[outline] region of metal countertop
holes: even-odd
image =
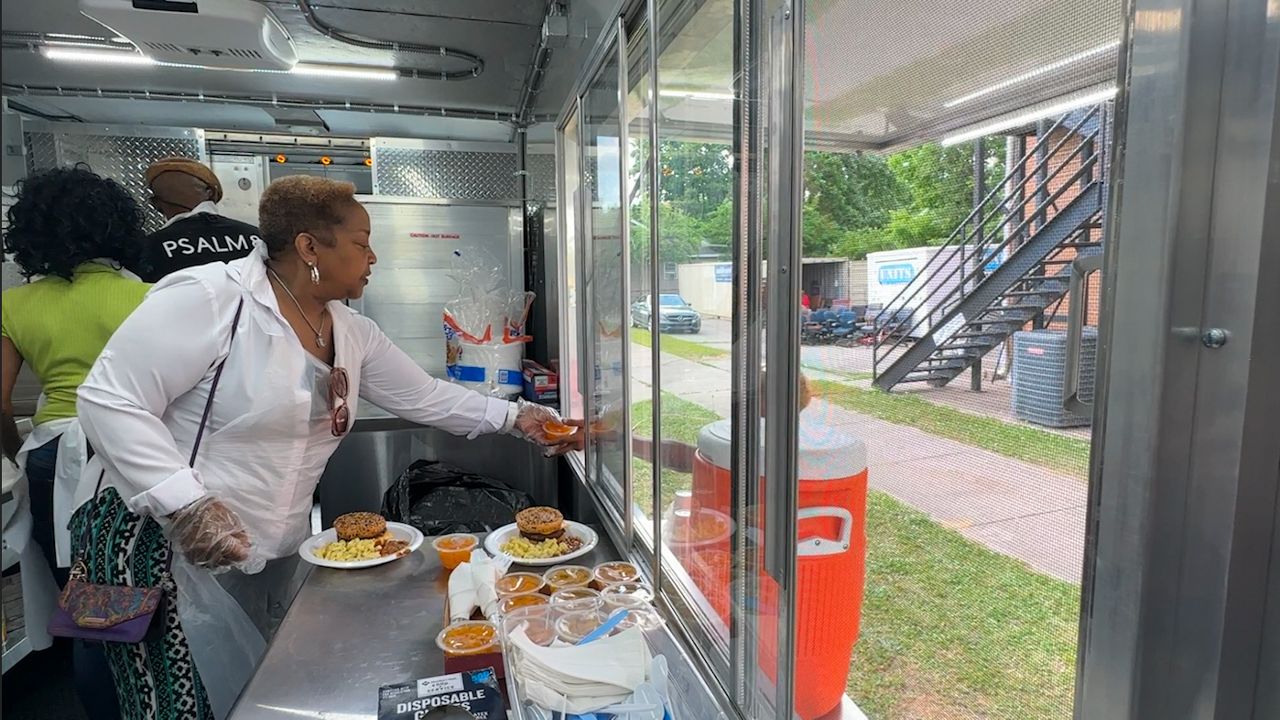
[[[400,560],[372,568],[350,571],[313,567],[254,674],[229,716],[233,720],[297,720],[303,718],[338,720],[375,720],[377,712],[377,690],[382,686],[444,674],[444,657],[434,640],[443,627],[448,573],[443,570],[429,540],[416,552]],[[619,557],[606,534],[599,531],[599,543],[590,553],[572,562],[588,566]],[[511,569],[542,570],[517,566]]]

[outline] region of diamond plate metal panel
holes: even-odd
[[[462,151],[374,146],[375,159],[374,194],[426,198],[493,200],[518,200],[516,177],[517,166],[515,153]]]
[[[554,200],[556,191],[555,164],[555,157],[551,155],[527,155],[526,160],[526,168],[528,172],[527,190],[528,200],[548,203]]]
[[[94,172],[118,181],[134,196],[146,214],[144,229],[149,232],[159,228],[165,219],[148,204],[150,194],[145,182],[145,170],[153,161],[170,156],[183,156],[203,160],[205,156],[203,143],[195,133],[190,137],[153,136],[138,134],[95,134],[79,131],[75,132],[28,132],[23,134],[27,150],[28,173],[85,162]]]
[[[29,132],[24,134],[25,153],[28,175],[40,170],[57,166],[57,151],[54,133],[42,132]]]

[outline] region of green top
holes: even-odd
[[[115,270],[97,262],[87,262],[75,268],[72,282],[56,277],[46,277],[31,283],[4,291],[0,303],[0,334],[10,339],[42,383],[46,401],[33,420],[34,425],[76,416],[77,390],[114,331],[141,302],[151,285],[123,277]]]

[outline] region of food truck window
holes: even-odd
[[[627,321],[630,337],[629,352],[632,470],[632,507],[636,530],[632,537],[646,548],[646,555],[652,557],[653,518],[662,511],[655,506],[653,428],[655,416],[651,324],[653,314],[649,311],[647,299],[652,295],[654,265],[652,247],[651,197],[650,110],[651,81],[648,26],[642,17],[625,31],[626,83],[625,114],[627,125],[625,154],[629,262],[628,266]]]
[[[626,450],[624,352],[627,326],[623,290],[623,186],[620,159],[622,133],[618,89],[618,65],[615,48],[589,85],[583,98],[582,159],[587,244],[583,294],[587,305],[584,339],[587,343],[588,377],[586,415],[591,424],[586,460],[588,480],[621,518],[626,467]]]
[[[581,340],[580,315],[582,308],[580,285],[581,260],[578,253],[580,225],[579,217],[581,194],[579,131],[578,113],[570,113],[568,120],[557,137],[558,189],[560,210],[558,214],[563,242],[560,277],[561,317],[562,338],[560,379],[562,391],[562,410],[567,417],[584,417],[584,407],[582,386],[583,344]]]

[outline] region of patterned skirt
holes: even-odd
[[[106,488],[92,501],[81,506],[72,517],[71,529],[74,556],[85,559],[89,582],[121,586],[152,587],[163,584],[164,599],[146,639],[138,644],[104,643],[119,700],[121,720],[213,720],[213,715],[178,617],[176,584],[164,571],[171,550],[159,524],[153,518],[138,516],[129,510],[115,489]],[[85,523],[89,524],[87,541],[85,534]]]

